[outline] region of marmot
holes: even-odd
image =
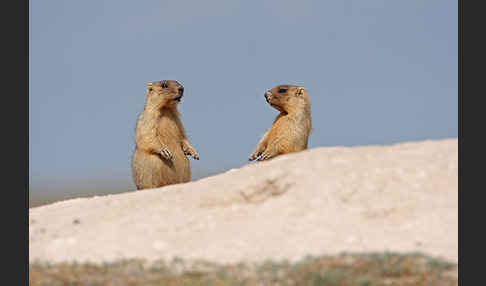
[[[310,102],[306,91],[304,87],[292,85],[278,85],[264,94],[266,101],[274,108],[280,111],[269,130],[265,133],[249,158],[250,162],[258,158],[258,161],[267,160],[279,155],[303,150],[307,149],[309,135],[312,128],[310,109]]]
[[[146,99],[144,108],[137,121],[136,128],[136,145],[132,160],[132,173],[134,181],[138,189],[154,188],[172,184],[187,182],[191,180],[191,173],[189,160],[185,155],[191,155],[194,159],[199,160],[199,156],[188,140],[177,109],[177,106],[183,95],[184,88],[181,84],[174,80],[166,80],[158,82],[147,83]]]

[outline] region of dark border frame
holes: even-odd
[[[29,95],[29,1],[16,1],[4,2],[2,9],[3,13],[1,20],[4,31],[2,41],[3,69],[2,84],[8,89],[3,92],[2,113],[3,128],[2,133],[2,144],[7,145],[2,148],[4,157],[2,159],[4,169],[2,179],[3,185],[3,200],[2,217],[7,227],[3,228],[4,247],[8,252],[7,268],[2,271],[7,275],[3,278],[4,284],[28,285],[29,237],[28,211],[29,199],[28,187],[29,183],[28,171],[29,163],[29,107],[28,103]]]

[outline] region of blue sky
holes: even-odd
[[[29,173],[31,194],[69,181],[83,182],[88,191],[100,187],[93,182],[109,180],[122,182],[129,189],[134,188],[130,175],[130,160],[134,147],[134,135],[136,119],[144,104],[146,82],[173,78],[185,86],[185,95],[179,107],[188,136],[202,158],[191,162],[195,178],[248,164],[247,158],[278,112],[264,101],[263,93],[278,84],[294,84],[306,86],[311,102],[313,128],[308,147],[390,144],[399,142],[457,137],[458,50],[457,1],[443,0],[415,1],[378,0],[360,1],[341,0],[329,1],[229,1],[219,0],[197,1],[38,1],[30,0],[29,98]]]

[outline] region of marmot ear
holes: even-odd
[[[147,83],[146,87],[147,85],[147,90],[151,91],[152,89],[153,84],[154,83],[151,82]]]
[[[303,95],[305,91],[304,87],[298,87],[297,90],[297,95]]]

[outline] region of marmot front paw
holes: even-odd
[[[270,159],[276,155],[275,152],[273,152],[268,149],[266,150],[262,153],[258,159],[258,161],[262,161]]]
[[[249,160],[250,161],[252,161],[256,159],[261,155],[263,151],[256,151],[250,155]]]
[[[166,148],[163,148],[160,152],[160,154],[164,159],[172,161],[173,160],[173,156],[171,152]]]
[[[195,160],[199,160],[199,156],[197,152],[192,148],[188,146],[186,146],[183,150],[185,155],[189,155],[195,159]]]

